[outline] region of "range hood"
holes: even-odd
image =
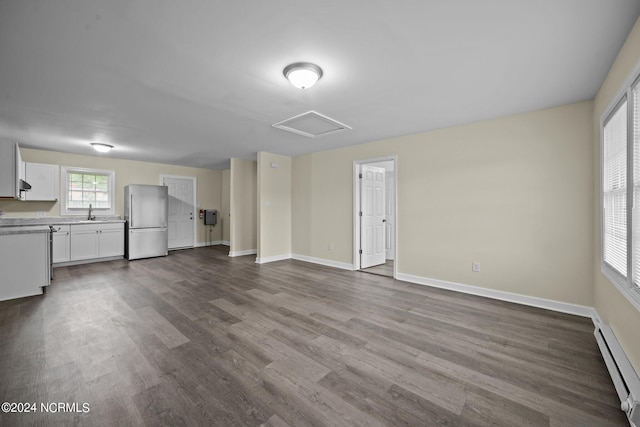
[[[25,169],[25,165],[20,154],[20,149],[18,144],[9,140],[0,139],[0,199],[12,199],[23,200],[23,193],[31,189],[31,185],[23,179],[26,173]]]
[[[17,181],[17,197],[15,197],[19,200],[25,200],[25,198],[24,193],[28,191],[32,188],[30,184],[23,180],[23,179],[19,178]]]

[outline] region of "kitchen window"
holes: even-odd
[[[62,215],[87,215],[89,210],[90,205],[94,214],[99,215],[113,215],[115,212],[115,190],[115,172],[110,170],[91,169],[67,167],[63,166],[61,169],[63,185],[63,192],[61,211]]]
[[[640,311],[640,78],[637,74],[634,82],[625,86],[625,91],[617,98],[617,102],[604,116],[601,127],[601,144],[602,174],[601,178],[602,236],[602,271],[631,302]]]

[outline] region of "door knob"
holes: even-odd
[[[383,219],[382,222],[385,223],[386,221],[386,219]]]

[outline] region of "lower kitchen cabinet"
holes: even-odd
[[[70,246],[70,260],[73,261],[89,259],[95,258],[99,258],[99,250],[98,246],[99,230],[92,225],[71,225]]]
[[[57,225],[53,227],[55,231],[53,234],[53,246],[52,261],[54,264],[57,263],[66,262],[70,261],[70,225]]]
[[[99,236],[99,256],[103,257],[124,256],[124,224],[120,223],[118,228],[101,229]]]
[[[42,294],[42,289],[50,284],[49,227],[35,226],[37,227],[23,227],[7,228],[0,231],[0,269],[1,273],[0,282],[0,301]]]
[[[124,255],[124,223],[97,223],[95,224],[74,224],[70,225],[70,254],[69,261],[77,261],[122,256]]]

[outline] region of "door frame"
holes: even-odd
[[[164,178],[175,179],[183,179],[192,181],[193,197],[193,203],[192,207],[193,211],[193,238],[192,247],[196,247],[197,237],[197,218],[199,218],[196,212],[196,208],[198,204],[196,197],[197,193],[197,177],[191,176],[181,176],[161,174],[160,177],[160,185],[164,185]]]
[[[395,180],[394,185],[394,214],[395,220],[394,247],[394,259],[393,278],[397,277],[398,253],[398,231],[399,227],[398,212],[398,196],[397,192],[398,184],[398,164],[397,155],[391,155],[382,157],[357,160],[353,160],[353,270],[361,270],[361,261],[359,252],[361,239],[360,226],[360,218],[359,214],[360,210],[360,182],[359,177],[360,165],[364,164],[388,161],[392,161],[394,165]]]

